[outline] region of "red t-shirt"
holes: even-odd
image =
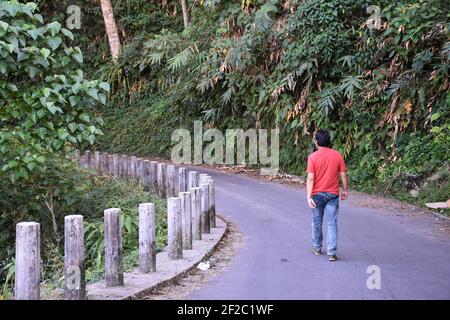
[[[339,172],[346,172],[346,167],[342,155],[337,151],[330,148],[322,147],[315,152],[309,155],[308,159],[307,170],[308,173],[314,173],[314,183],[312,193],[314,195],[320,192],[326,192],[339,195]]]

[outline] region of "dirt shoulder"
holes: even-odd
[[[236,225],[229,221],[227,221],[227,229],[226,233],[213,252],[203,260],[210,262],[210,268],[207,270],[194,269],[190,271],[184,276],[179,278],[168,285],[158,288],[141,299],[146,300],[185,300],[194,291],[201,288],[209,282],[213,278],[223,273],[229,266],[238,250],[244,243],[244,238]]]

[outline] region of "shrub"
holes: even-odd
[[[144,192],[141,186],[129,181],[121,181],[107,175],[101,176],[90,170],[80,169],[73,163],[59,159],[52,162],[52,170],[48,171],[51,175],[37,176],[35,180],[29,180],[22,190],[13,187],[11,181],[4,177],[0,179],[0,205],[1,209],[0,230],[0,284],[4,285],[3,291],[0,287],[0,294],[9,295],[14,278],[14,256],[15,224],[22,221],[35,221],[40,223],[41,229],[42,280],[49,283],[50,288],[63,286],[63,252],[64,216],[71,214],[83,214],[85,221],[85,248],[86,252],[87,280],[92,281],[99,279],[103,275],[104,262],[103,258],[104,254],[103,211],[108,208],[118,207],[123,212],[121,216],[123,228],[124,263],[127,270],[137,265],[138,253],[138,207],[140,203],[149,202],[154,202],[156,207],[157,241],[157,249],[163,248],[166,243],[166,208],[165,201],[148,192]]]
[[[44,23],[36,4],[31,2],[24,4],[15,0],[0,2],[0,123],[0,153],[1,175],[8,175],[12,182],[22,179],[27,180],[35,171],[46,172],[46,160],[57,154],[63,154],[76,144],[87,143],[94,144],[96,136],[103,132],[96,126],[103,122],[95,113],[95,108],[100,104],[106,102],[106,95],[109,90],[109,84],[95,80],[90,81],[86,79],[83,72],[80,68],[83,62],[83,56],[79,47],[72,47],[65,44],[75,39],[70,31],[62,27],[59,22]]]

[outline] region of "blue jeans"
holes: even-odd
[[[337,246],[338,230],[337,219],[339,207],[339,196],[334,194],[324,192],[320,192],[312,197],[317,207],[313,209],[312,222],[312,243],[313,247],[320,250],[322,247],[323,236],[322,231],[322,225],[324,213],[326,214],[328,227],[327,236],[327,255],[336,255]]]

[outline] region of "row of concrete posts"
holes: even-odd
[[[193,250],[193,240],[202,240],[202,236],[211,232],[211,228],[216,228],[215,191],[214,182],[209,175],[187,170],[183,167],[177,168],[175,165],[126,156],[112,155],[105,153],[95,152],[93,158],[90,151],[86,151],[83,157],[77,149],[75,157],[81,167],[96,169],[99,174],[109,174],[117,178],[134,179],[143,185],[146,190],[150,190],[167,199],[168,244],[166,249],[169,258],[174,260],[183,258],[183,250]],[[16,247],[15,300],[40,300],[40,224],[35,222],[23,222],[16,225]],[[64,218],[64,275],[65,279],[64,296],[65,300],[86,300],[84,232],[82,215],[69,215]],[[105,265],[105,286],[124,286],[122,231],[120,219],[121,208],[104,209]],[[155,205],[151,203],[141,203],[139,207],[139,272],[145,273],[156,272],[156,240]]]

